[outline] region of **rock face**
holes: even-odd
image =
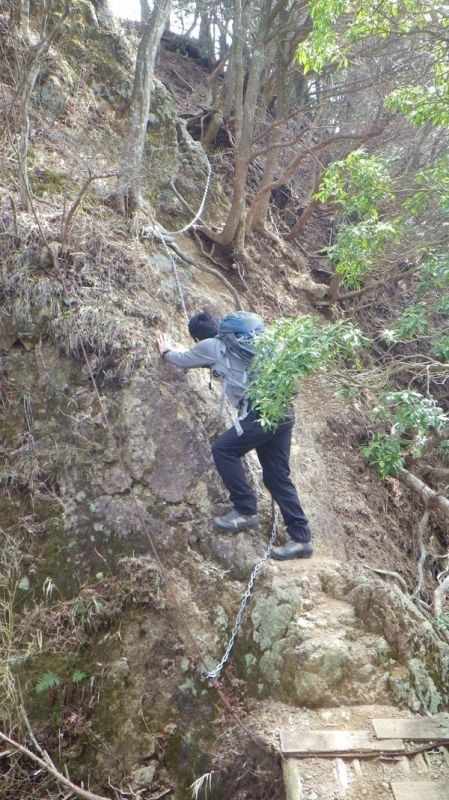
[[[198,676],[199,649],[204,671],[215,667],[224,651],[249,574],[266,547],[270,531],[269,498],[260,500],[261,531],[233,536],[219,534],[211,528],[210,517],[225,495],[212,466],[209,439],[217,428],[218,395],[210,392],[201,371],[183,374],[153,356],[149,368],[137,370],[124,385],[102,385],[101,396],[119,451],[111,441],[96,400],[78,363],[58,353],[52,341],[41,342],[38,317],[33,325],[20,326],[17,320],[4,331],[2,385],[8,404],[4,417],[2,446],[8,455],[1,478],[10,495],[1,512],[3,530],[17,531],[16,519],[33,519],[35,533],[28,559],[18,579],[27,581],[21,594],[25,614],[29,616],[49,576],[65,599],[59,611],[83,643],[82,670],[103,683],[98,701],[90,711],[89,725],[120,757],[137,790],[164,775],[148,759],[151,739],[163,726],[175,726],[165,735],[169,765],[183,763],[186,784],[192,780],[191,766],[213,730],[214,703],[207,684]],[[257,700],[267,699],[307,708],[395,702],[424,713],[447,708],[449,693],[449,648],[431,624],[400,590],[341,561],[344,530],[332,502],[331,479],[320,425],[327,406],[314,410],[306,390],[298,398],[299,427],[292,454],[292,471],[315,533],[316,556],[308,562],[268,563],[255,586],[232,659],[234,675]],[[49,667],[68,682],[80,657],[71,646],[66,655],[50,655],[43,664],[38,653],[23,673],[23,687],[34,719],[49,715],[45,699],[35,695],[35,680]],[[51,615],[44,611],[39,623],[50,654],[58,651]],[[120,780],[114,761],[98,754],[95,769]],[[155,543],[164,572],[161,579],[151,543]],[[364,518],[363,498],[357,493],[356,512]],[[80,582],[87,587],[79,598]],[[80,776],[86,772],[80,757]]]
[[[158,240],[136,238],[104,203],[105,191],[89,198],[89,214],[74,221],[72,246],[63,254],[58,241],[60,218],[46,220],[48,238],[70,284],[67,295],[29,218],[14,223],[9,206],[2,205],[2,242],[10,241],[0,280],[5,304],[0,322],[2,447],[0,527],[5,547],[14,542],[19,550],[10,582],[20,588],[17,603],[17,650],[11,663],[19,670],[25,699],[34,721],[58,720],[74,706],[79,714],[70,731],[74,762],[82,780],[94,773],[118,783],[125,773],[137,791],[166,780],[163,762],[185,787],[210,766],[197,755],[214,743],[217,699],[201,672],[213,668],[223,654],[249,575],[266,548],[270,533],[270,498],[260,499],[261,531],[233,536],[216,533],[209,522],[217,505],[228,501],[211,462],[210,441],[224,425],[218,418],[219,399],[201,370],[186,375],[161,361],[154,345],[158,329],[171,333],[182,344],[189,345],[171,260]],[[385,517],[372,511],[377,484],[360,476],[360,465],[336,453],[337,432],[329,433],[327,422],[339,413],[324,379],[302,387],[297,401],[298,427],[292,450],[292,472],[315,535],[316,557],[307,563],[267,564],[251,597],[233,657],[233,679],[256,698],[271,698],[297,708],[394,702],[422,712],[441,710],[449,703],[449,647],[425,616],[397,589],[344,563],[347,529],[351,532],[350,546],[364,548],[365,528],[384,531]],[[187,215],[167,182],[177,176],[179,189],[197,209],[205,186],[205,155],[175,115],[166,89],[156,88],[148,129],[148,168],[152,173],[151,195],[165,227],[180,227]],[[178,268],[189,309],[207,306],[218,316],[230,310],[232,300],[213,276]],[[130,83],[123,52],[113,86],[105,85],[106,61],[96,60],[89,91],[105,103],[129,96]],[[70,87],[47,76],[41,87],[41,102],[58,114]],[[49,669],[56,673],[65,692],[38,696],[36,680]],[[91,30],[80,21],[83,37],[66,31],[69,58],[85,57],[84,37]],[[99,150],[106,152],[111,125],[101,119]],[[89,678],[90,693],[78,690],[72,676],[79,670]],[[109,32],[104,38],[99,21],[94,31],[105,59]],[[33,158],[51,159],[50,149],[39,154],[37,143]],[[182,237],[182,246],[192,253],[191,239]],[[273,299],[278,294],[277,276],[271,284]],[[103,408],[91,384],[94,374]],[[93,753],[92,735],[102,741]]]
[[[415,710],[435,712],[444,707],[448,693],[448,646],[439,639],[433,627],[399,589],[386,585],[380,580],[358,574],[337,562],[320,559],[292,569],[269,568],[272,574],[269,589],[259,590],[250,612],[251,626],[247,629],[244,647],[239,646],[239,658],[249,679],[251,690],[255,696],[276,697],[292,704],[313,707],[388,702],[392,697]]]

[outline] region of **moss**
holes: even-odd
[[[68,178],[66,173],[53,170],[49,168],[35,167],[30,173],[30,179],[32,183],[34,192],[40,197],[48,195],[61,194],[73,184]]]

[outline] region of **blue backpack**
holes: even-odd
[[[260,316],[252,312],[238,311],[224,317],[219,321],[217,339],[223,341],[230,353],[241,358],[247,368],[256,352],[253,343],[254,338],[261,334],[265,331],[265,326]]]
[[[265,326],[261,318],[255,313],[243,311],[237,311],[222,318],[218,324],[218,331],[216,338],[223,346],[216,365],[212,371],[214,375],[221,377],[223,385],[220,407],[220,416],[223,415],[226,390],[228,384],[232,385],[237,392],[241,393],[242,399],[238,418],[235,424],[238,435],[244,433],[239,422],[248,414],[248,401],[245,397],[245,393],[250,381],[250,365],[255,354],[254,339],[265,331]]]

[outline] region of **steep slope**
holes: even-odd
[[[261,498],[262,528],[256,535],[218,536],[209,519],[226,499],[212,465],[209,442],[224,423],[218,419],[218,395],[202,372],[185,375],[161,362],[155,347],[155,332],[163,329],[188,346],[178,280],[189,312],[206,305],[219,316],[234,306],[234,293],[210,270],[211,264],[186,233],[176,238],[179,247],[197,263],[180,262],[175,276],[172,257],[156,236],[142,236],[110,206],[111,180],[99,178],[86,194],[67,243],[60,240],[68,202],[75,202],[82,176],[75,149],[81,142],[88,162],[113,173],[120,142],[119,100],[129,93],[129,54],[124,53],[121,80],[110,85],[105,43],[120,34],[99,22],[92,41],[83,25],[53,58],[61,75],[75,53],[98,67],[75,97],[70,87],[50,129],[44,114],[37,114],[33,159],[36,216],[20,212],[11,175],[3,173],[4,199],[1,203],[4,313],[1,320],[2,472],[3,502],[1,512],[4,623],[0,627],[5,656],[2,672],[8,691],[2,712],[6,725],[17,699],[10,678],[20,681],[25,705],[37,734],[71,774],[113,798],[112,784],[158,798],[171,788],[173,798],[189,797],[188,784],[210,769],[216,770],[215,797],[282,797],[280,765],[239,734],[203,672],[221,659],[250,571],[265,549],[271,527],[269,498]],[[328,709],[336,706],[395,705],[432,714],[448,706],[449,647],[443,635],[400,589],[362,566],[397,568],[396,518],[385,511],[385,490],[361,462],[351,437],[361,409],[343,405],[328,379],[319,376],[301,387],[297,402],[298,425],[291,468],[313,528],[317,555],[308,563],[266,564],[256,585],[224,684],[233,705],[258,735],[269,739],[266,728],[281,709]],[[156,118],[149,132],[149,184],[160,222],[172,230],[183,226],[190,216],[166,183],[178,176],[191,206],[198,208],[206,177],[206,156],[187,133],[162,85],[158,87],[152,112]],[[244,273],[220,270],[244,303],[269,319],[312,310],[302,287],[309,277],[296,250],[256,238]],[[7,768],[1,776],[3,797],[45,797],[46,782]],[[217,216],[227,199],[214,180],[207,214]],[[50,260],[41,233],[54,245],[59,260]],[[13,626],[6,623],[10,601],[14,606]],[[41,90],[39,112],[49,108]]]

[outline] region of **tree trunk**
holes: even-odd
[[[235,131],[236,145],[233,190],[231,206],[225,226],[220,234],[212,234],[212,238],[223,246],[229,246],[235,239],[238,232],[240,244],[244,239],[245,207],[245,197],[246,181],[251,151],[252,139],[257,100],[264,66],[264,42],[267,32],[265,21],[269,0],[267,0],[264,13],[262,12],[253,47],[253,56],[249,67],[246,91],[243,99],[244,75],[243,47],[244,43],[244,27],[242,23],[242,11],[241,0],[235,0],[234,37],[234,47],[235,89],[234,93],[235,103]]]
[[[137,54],[132,95],[126,133],[122,150],[120,175],[118,189],[118,205],[131,215],[137,209],[143,207],[142,184],[143,157],[144,151],[146,128],[154,79],[154,65],[160,42],[170,12],[171,0],[160,0],[154,6],[152,12],[145,25]]]
[[[150,17],[151,11],[148,1],[149,0],[140,0],[141,16],[141,22],[146,23]]]
[[[318,200],[311,200],[309,204],[287,234],[284,237],[286,241],[291,241],[297,238],[299,234],[303,229],[308,221],[313,215],[315,211],[320,204]]]
[[[198,40],[200,51],[202,56],[207,59],[210,67],[215,63],[215,55],[214,44],[211,32],[211,21],[207,4],[204,0],[197,0],[197,8],[199,12],[200,22]]]
[[[287,66],[284,55],[285,42],[281,42],[278,47],[276,58],[276,121],[283,119],[285,112],[285,99],[286,77]],[[258,227],[263,226],[267,215],[270,199],[270,193],[265,193],[260,196],[260,202],[254,201],[248,213],[246,223],[248,232],[253,227]],[[276,149],[272,149],[267,154],[260,188],[269,185],[273,182],[279,164],[280,150]],[[279,125],[274,130],[269,143],[271,145],[279,144],[281,137],[281,129]]]
[[[20,0],[20,6],[19,4],[20,14],[20,30],[23,36],[27,39],[29,39],[30,8],[30,0]]]
[[[20,99],[19,135],[18,150],[20,194],[23,207],[27,212],[31,212],[31,193],[28,175],[28,153],[30,122],[29,116],[31,97],[42,63],[52,44],[59,34],[69,11],[69,5],[66,1],[61,17],[48,34],[45,33],[46,18],[44,20],[42,36],[33,51],[31,63],[23,63],[23,74],[18,91],[18,95]],[[21,4],[21,14],[29,12],[29,3],[25,2]],[[29,23],[29,15],[25,21],[27,28]],[[23,23],[23,18],[21,17],[21,28]]]

